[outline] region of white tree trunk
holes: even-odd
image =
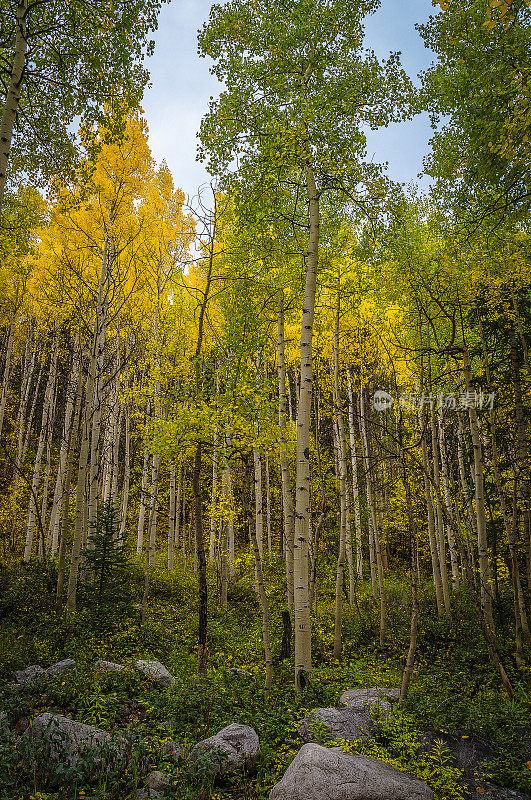
[[[308,160],[305,165],[305,170],[309,207],[309,233],[305,291],[303,306],[300,347],[301,364],[299,397],[297,412],[297,455],[294,554],[295,679],[297,689],[301,691],[305,683],[305,673],[311,672],[311,636],[309,566],[308,560],[310,515],[310,435],[313,379],[312,346],[319,244],[319,229],[320,223],[319,196],[312,167]]]

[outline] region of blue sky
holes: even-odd
[[[162,8],[156,37],[156,51],[147,64],[151,74],[151,86],[146,91],[143,104],[150,132],[150,143],[154,158],[159,162],[164,158],[173,174],[175,183],[187,193],[194,194],[198,186],[209,179],[202,165],[195,161],[197,129],[206,110],[210,95],[217,96],[219,84],[209,73],[209,63],[197,55],[196,33],[208,16],[211,3],[207,0],[174,0]],[[403,66],[412,77],[431,63],[431,55],[425,48],[413,24],[426,20],[433,11],[430,0],[383,0],[379,11],[366,21],[366,44],[382,58],[391,50],[401,50]],[[390,178],[406,182],[417,181],[416,175],[422,168],[422,159],[428,149],[430,127],[426,114],[413,120],[368,134],[368,157],[377,162],[388,161]]]

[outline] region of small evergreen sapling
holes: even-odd
[[[130,566],[129,561],[124,551],[123,541],[117,537],[119,522],[116,510],[110,502],[102,505],[92,526],[88,538],[87,546],[83,552],[84,558],[94,576],[94,585],[97,589],[96,604],[98,608],[106,601],[115,600],[123,593],[124,585],[124,575]]]

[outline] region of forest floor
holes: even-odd
[[[399,686],[409,635],[408,581],[388,583],[388,640],[385,648],[378,648],[377,611],[367,586],[358,586],[356,607],[345,610],[342,660],[332,659],[333,630],[332,597],[322,590],[313,624],[313,671],[310,684],[299,697],[293,690],[291,660],[279,661],[282,633],[281,610],[284,604],[280,565],[272,565],[267,572],[275,669],[274,687],[266,700],[262,690],[264,673],[259,610],[250,578],[237,580],[230,588],[228,611],[217,606],[212,585],[209,615],[209,670],[207,680],[198,681],[196,655],[197,627],[195,578],[177,569],[170,573],[159,570],[153,576],[148,617],[142,627],[138,604],[143,577],[139,567],[131,570],[126,580],[97,606],[95,594],[81,595],[77,614],[68,622],[54,611],[54,575],[44,576],[40,566],[0,566],[0,711],[5,711],[11,732],[0,731],[0,798],[12,800],[134,800],[146,774],[158,768],[176,780],[176,797],[183,800],[225,798],[265,800],[302,744],[297,735],[298,721],[314,708],[336,706],[342,691],[358,687]],[[500,598],[498,610],[503,656],[516,692],[513,700],[509,700],[489,662],[473,609],[464,596],[454,596],[454,621],[438,621],[430,585],[422,585],[418,656],[407,705],[367,741],[357,741],[350,749],[385,761],[428,782],[438,800],[458,800],[465,797],[511,798],[531,794],[531,668],[516,671],[513,657],[510,596]],[[103,773],[90,785],[84,776],[82,766],[44,782],[38,764],[18,743],[34,715],[50,710],[110,731],[128,735],[133,750],[125,773]],[[232,722],[253,726],[260,738],[261,755],[255,775],[238,775],[221,785],[214,785],[208,770],[190,769],[184,757],[160,756],[159,746],[170,739],[187,749]],[[163,691],[138,673],[94,673],[94,661],[103,659],[129,666],[138,658],[160,660],[176,678],[175,685]],[[13,671],[35,663],[45,667],[64,658],[76,659],[76,668],[55,677],[38,678],[21,688],[11,684]],[[229,671],[236,666],[251,675],[239,675]],[[514,790],[490,789],[489,782]]]

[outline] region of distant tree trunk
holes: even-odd
[[[53,393],[53,397],[51,405],[51,413],[48,425],[45,448],[45,468],[42,489],[41,508],[39,526],[38,558],[49,557],[48,543],[44,534],[47,517],[49,483],[51,467],[51,460],[52,444],[57,406],[58,382],[56,377]]]
[[[474,457],[474,479],[477,537],[480,574],[480,583],[481,603],[487,627],[494,632],[494,622],[492,608],[493,586],[488,551],[484,491],[484,473],[483,452],[477,412],[475,407],[471,406],[468,410]],[[472,391],[472,380],[470,359],[468,349],[463,347],[463,369],[467,391]]]
[[[0,439],[2,434],[4,417],[12,366],[11,361],[12,349],[14,340],[15,328],[15,322],[13,317],[9,323],[4,363],[4,367],[2,381],[0,388]]]
[[[182,517],[181,512],[183,488],[183,468],[180,464],[177,476],[177,489],[175,505],[176,509],[175,512],[174,535],[174,540],[175,548],[179,549],[181,532],[182,529],[181,522]]]
[[[442,406],[438,407],[438,439],[441,461],[441,467],[446,514],[450,519],[454,519],[454,514],[448,473],[448,469],[446,448],[443,419],[443,411]],[[446,529],[447,538],[449,546],[452,577],[452,582],[454,589],[458,589],[460,584],[458,552],[456,546],[454,533],[451,525],[447,524]]]
[[[376,603],[378,596],[378,589],[376,567],[375,540],[376,517],[373,499],[372,485],[368,444],[365,415],[365,390],[362,384],[360,391],[360,409],[359,420],[363,467],[365,475],[367,504],[368,510],[369,558],[371,581],[372,597]]]
[[[271,560],[272,550],[272,540],[271,517],[271,507],[270,484],[270,472],[269,457],[266,452],[265,459],[265,470],[266,492],[266,528],[267,536],[268,558],[269,562]]]
[[[212,481],[210,507],[211,507],[210,520],[209,560],[211,564],[214,562],[216,545],[216,533],[217,515],[216,511],[217,495],[218,471],[218,447],[219,425],[219,421],[216,417],[216,422],[213,440],[212,463]],[[219,382],[218,367],[216,363],[216,398],[219,394]]]
[[[228,596],[229,562],[229,538],[232,533],[232,541],[234,537],[233,522],[233,515],[232,511],[233,503],[230,465],[228,460],[229,452],[229,441],[227,432],[224,437],[224,466],[222,472],[222,484],[221,488],[223,500],[223,511],[220,528],[221,532],[220,539],[220,600],[222,608],[227,608]]]
[[[144,450],[140,498],[139,516],[138,520],[136,552],[138,556],[142,553],[143,545],[143,538],[148,492],[147,490],[150,455],[147,443],[149,431],[151,408],[150,400],[148,400],[146,407],[146,444]]]
[[[47,440],[51,433],[51,425],[53,414],[53,402],[57,373],[58,343],[60,327],[56,322],[52,343],[48,376],[43,403],[41,426],[34,465],[33,476],[30,495],[25,546],[23,560],[27,563],[31,558],[33,539],[36,517],[38,513],[38,500],[37,495],[39,491],[41,462]]]
[[[255,524],[255,532],[259,550],[261,563],[263,561],[263,497],[262,474],[262,461],[259,447],[255,446],[253,449],[254,473]],[[255,369],[255,382],[257,394],[260,390],[260,352],[256,354]],[[260,431],[260,423],[259,414],[258,412],[255,421],[255,437],[258,438]]]
[[[281,481],[283,517],[283,535],[286,558],[286,576],[288,611],[293,611],[293,552],[294,518],[293,500],[289,470],[289,462],[286,450],[286,415],[287,411],[286,402],[286,377],[284,335],[284,319],[283,290],[279,290],[278,299],[278,345],[277,350],[278,356],[279,404],[279,457]]]
[[[427,515],[428,530],[432,572],[436,598],[438,616],[441,618],[446,614],[448,614],[448,610],[445,606],[441,575],[439,553],[435,528],[435,519],[432,490],[428,476],[429,472],[429,467],[427,443],[426,439],[427,435],[426,416],[424,407],[419,408],[419,420],[422,439],[421,448],[423,471],[423,476]]]
[[[30,437],[45,361],[44,353],[40,355],[40,362],[30,410],[27,414],[37,355],[37,341],[35,336],[35,345],[30,359],[25,359],[24,368],[24,375],[17,423],[18,433],[17,450],[14,468],[13,482],[11,492],[11,544],[13,552],[15,548],[15,538],[17,527],[17,510],[18,492]]]
[[[338,435],[337,428],[337,418],[333,422],[336,455],[336,463],[339,504],[339,538],[336,571],[335,596],[334,635],[334,658],[338,659],[341,657],[342,643],[342,600],[344,580],[345,554],[346,548],[345,539],[346,535],[345,520],[345,509],[344,486],[344,477],[340,463]]]
[[[201,677],[206,677],[207,669],[207,620],[208,596],[206,574],[206,561],[204,543],[201,487],[200,481],[201,471],[201,441],[197,442],[194,461],[193,484],[195,520],[195,550],[197,559],[199,591],[199,618],[198,641],[198,672]]]
[[[176,473],[174,460],[170,457],[169,462],[169,498],[168,521],[167,561],[168,570],[172,570],[174,566],[175,529],[176,480]]]
[[[473,537],[477,537],[477,529],[474,510],[471,498],[472,492],[469,486],[465,461],[465,452],[466,448],[465,439],[465,434],[462,415],[458,413],[457,443],[459,471],[460,485],[463,503],[465,507],[466,511],[469,530]],[[471,564],[475,564],[475,559],[471,544],[471,540],[468,534],[466,540],[468,553]]]
[[[356,543],[356,573],[359,579],[363,579],[363,561],[362,538],[360,507],[358,479],[357,459],[356,448],[354,424],[354,406],[350,370],[348,376],[349,400],[348,412],[350,445],[352,469],[352,481],[354,512]]]
[[[343,591],[347,528],[346,522],[347,516],[347,489],[346,450],[343,417],[340,400],[339,373],[339,328],[341,309],[341,302],[340,285],[341,273],[338,265],[335,324],[333,354],[334,364],[334,410],[338,475],[338,484],[340,507],[339,543],[336,574],[335,601],[334,648],[334,658],[339,659],[341,655],[342,645],[342,595]]]
[[[437,433],[436,414],[434,406],[434,402],[432,400],[429,414],[431,437],[431,452],[433,472],[433,478],[435,489],[435,502],[434,506],[435,516],[435,531],[439,561],[444,603],[446,615],[451,618],[451,602],[447,568],[446,545],[442,507],[440,500],[441,496],[440,487],[439,450]],[[433,396],[431,376],[431,365],[428,354],[428,383],[430,395]]]
[[[62,600],[66,570],[66,559],[68,524],[69,519],[70,491],[73,470],[75,446],[79,433],[83,392],[83,373],[80,365],[74,411],[73,420],[68,432],[67,456],[64,480],[62,485],[58,521],[58,544],[59,548],[58,555],[56,601],[56,609],[59,610]]]
[[[249,499],[251,483],[250,474],[250,466],[247,458],[245,462],[247,488],[245,495],[247,526],[254,553],[256,582],[259,596],[262,613],[262,632],[266,673],[264,688],[264,693],[267,699],[271,689],[273,674],[272,655],[270,643],[269,624],[269,615],[267,599],[263,580],[262,569],[262,559],[258,542],[249,508],[250,504]]]
[[[124,406],[125,447],[124,458],[124,468],[122,488],[121,510],[120,515],[120,524],[118,537],[118,541],[123,545],[125,538],[125,533],[127,522],[127,516],[129,501],[130,480],[131,470],[131,426],[129,402],[128,399]]]
[[[148,528],[148,563],[150,568],[155,564],[156,552],[156,537],[158,509],[158,497],[160,466],[160,455],[157,453],[153,455],[152,462],[150,505]]]
[[[403,707],[407,696],[410,683],[413,673],[417,647],[417,633],[419,613],[418,591],[417,582],[418,578],[417,549],[417,535],[416,522],[412,504],[411,491],[406,468],[402,438],[402,432],[400,432],[399,442],[400,473],[405,493],[408,524],[410,568],[411,598],[410,639],[407,657],[402,677],[399,706]]]
[[[73,358],[66,391],[66,404],[58,467],[47,540],[47,547],[51,559],[56,555],[59,544],[60,515],[64,491],[69,491],[69,486],[65,487],[66,468],[71,444],[70,429],[72,425],[77,398],[80,388],[81,364],[81,351],[80,334],[79,329],[74,344]]]

